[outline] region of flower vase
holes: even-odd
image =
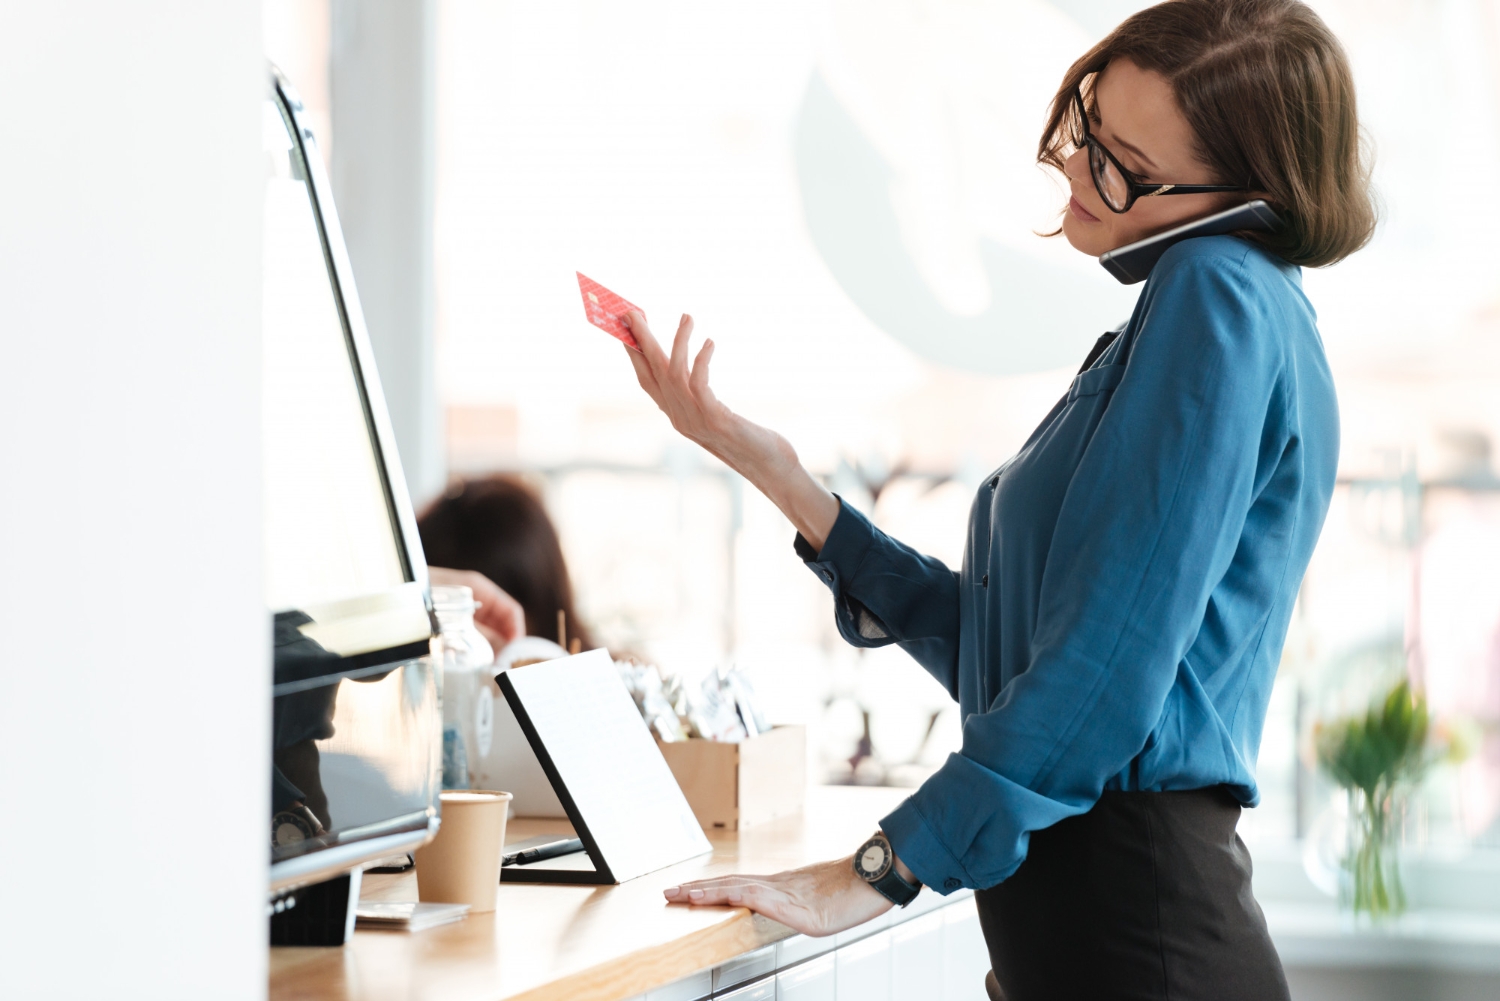
[[[1349,790],[1349,806],[1346,850],[1342,860],[1339,884],[1339,901],[1341,909],[1352,914],[1356,921],[1366,920],[1373,924],[1381,924],[1396,919],[1406,910],[1407,902],[1401,875],[1399,852],[1405,809],[1405,796],[1387,791],[1374,797],[1359,788]]]

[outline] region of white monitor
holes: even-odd
[[[426,657],[434,630],[424,559],[328,184],[298,97],[275,69],[262,113],[265,172],[263,342],[264,596],[273,627],[273,739],[270,825],[272,890],[332,877],[372,858],[409,850],[435,832],[441,769],[441,713],[434,667]]]

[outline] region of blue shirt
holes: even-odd
[[[963,722],[962,749],[881,824],[900,857],[924,883],[942,892],[991,886],[1011,876],[1026,856],[1030,833],[1089,810],[1105,790],[1166,791],[1227,784],[1246,806],[1257,803],[1254,768],[1267,705],[1295,597],[1327,511],[1335,479],[1339,433],[1334,385],[1298,269],[1237,238],[1222,236],[1180,242],[1157,263],[1125,328],[1090,368],[1081,373],[1016,455],[985,481],[972,507],[962,570],[955,572],[897,542],[844,505],[820,553],[799,537],[799,552],[833,591],[839,632],[854,646],[901,645],[959,701]]]

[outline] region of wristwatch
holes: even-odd
[[[922,885],[909,882],[901,876],[894,866],[895,854],[885,834],[879,831],[859,848],[853,859],[853,866],[856,874],[884,896],[898,906],[904,907],[912,902],[920,892]]]

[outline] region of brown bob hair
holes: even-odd
[[[584,651],[596,647],[590,631],[576,612],[573,591],[560,540],[539,493],[518,476],[499,474],[454,482],[418,519],[419,536],[429,565],[480,572],[518,601],[523,609],[528,633],[553,638],[559,611],[564,612],[569,636],[578,639]]]
[[[1197,156],[1224,184],[1243,184],[1272,204],[1287,224],[1275,234],[1244,234],[1291,263],[1315,267],[1336,263],[1364,246],[1373,235],[1377,214],[1370,185],[1371,156],[1359,128],[1352,75],[1342,46],[1318,15],[1299,0],[1168,0],[1131,16],[1070,67],[1054,98],[1038,150],[1038,161],[1061,170],[1076,133],[1075,87],[1089,100],[1096,75],[1115,59],[1127,59],[1166,78],[1197,139]]]

